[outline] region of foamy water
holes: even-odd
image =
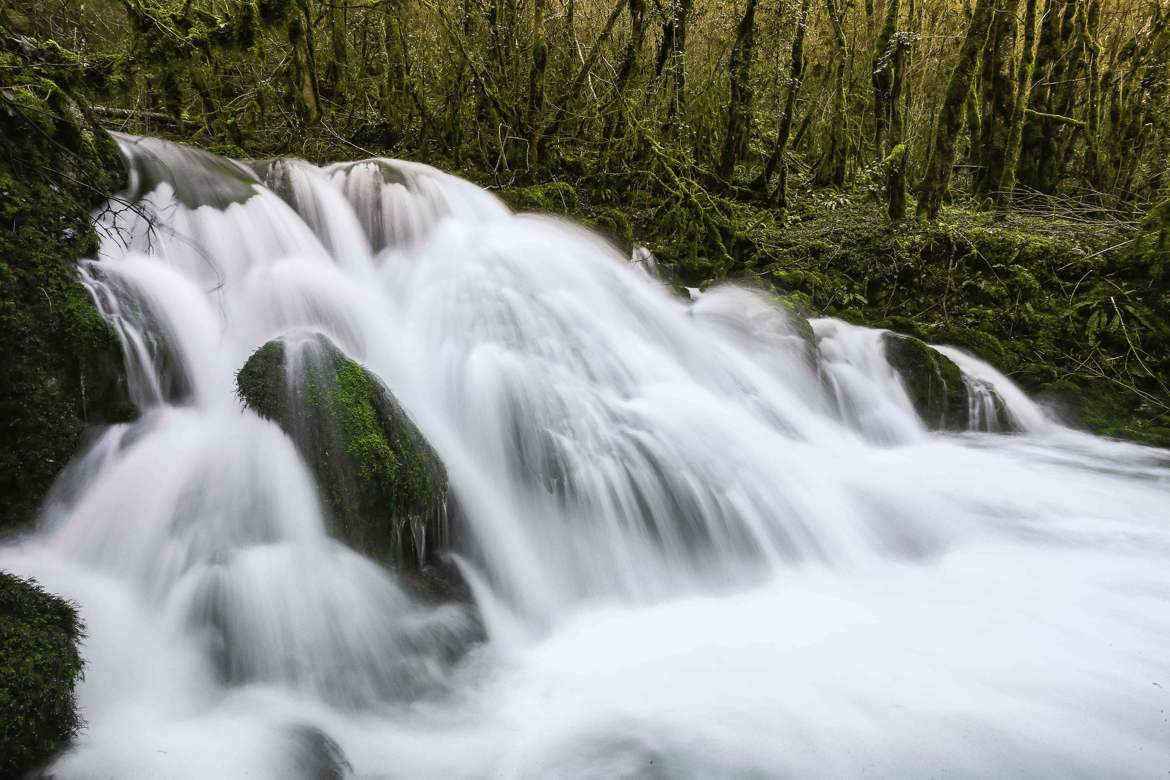
[[[683,302],[606,241],[561,220],[512,214],[489,193],[421,164],[382,160],[317,168],[294,160],[242,165],[148,139],[120,138],[136,172],[130,194],[139,206],[105,215],[102,255],[80,269],[101,310],[121,330],[139,421],[107,429],[64,475],[33,534],[0,548],[0,564],[78,602],[89,629],[80,699],[88,729],[51,770],[59,778],[842,777],[1158,777],[1170,770],[1170,454],[1066,430],[990,366],[946,346],[970,390],[973,432],[942,434],[924,428],[883,351],[882,332],[816,319],[812,346],[791,313],[760,292],[727,285]],[[444,460],[460,511],[455,558],[476,595],[474,604],[420,605],[389,572],[327,536],[313,477],[284,433],[240,406],[233,374],[267,340],[308,330],[322,333],[386,382]]]

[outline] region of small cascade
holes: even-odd
[[[981,421],[996,420],[996,427],[976,428],[987,430],[1021,430],[1036,433],[1054,430],[1055,424],[1037,403],[1033,401],[1010,380],[991,366],[958,348],[946,346],[933,347],[953,361],[962,370],[974,403],[978,401]]]
[[[727,284],[681,298],[655,279],[650,254],[628,255],[581,227],[540,215],[515,215],[485,190],[422,164],[380,159],[317,167],[296,159],[240,163],[154,139],[118,136],[132,174],[128,193],[100,213],[101,252],[78,269],[98,308],[120,334],[139,420],[99,431],[56,486],[36,532],[0,547],[0,564],[78,602],[89,630],[80,702],[88,728],[48,772],[58,778],[591,777],[1158,776],[1170,765],[1163,686],[1170,683],[1170,455],[1072,432],[1052,421],[1006,377],[965,352],[831,319],[807,320],[797,308],[763,291]],[[281,348],[278,404],[291,405],[292,422],[240,387],[256,357]],[[429,565],[456,572],[467,590],[417,593]],[[430,474],[441,502],[409,503]],[[415,553],[416,570],[384,546]]]
[[[427,165],[407,161],[378,158],[364,161],[335,164],[324,169],[351,205],[366,236],[376,251],[387,249],[408,249],[422,241],[445,219],[474,223],[481,220],[504,217],[509,212],[501,203],[470,183],[441,172]]]

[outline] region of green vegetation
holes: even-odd
[[[74,688],[82,673],[83,663],[77,646],[85,631],[72,605],[46,592],[35,582],[23,580],[0,571],[0,777],[17,778],[37,769],[65,747],[81,726],[75,707]]]
[[[379,380],[343,354],[322,336],[296,342],[272,341],[257,350],[237,374],[237,391],[249,409],[278,423],[299,446],[322,491],[334,533],[356,549],[405,569],[417,570],[436,561],[437,548],[445,533],[447,482],[444,466],[420,432]]]
[[[52,481],[76,450],[87,424],[123,420],[134,414],[125,392],[122,361],[116,337],[101,319],[77,276],[76,261],[96,253],[97,243],[90,214],[123,181],[121,156],[85,106],[71,96],[83,74],[74,57],[53,45],[38,47],[10,39],[0,40],[0,218],[0,376],[0,532],[28,524]]]

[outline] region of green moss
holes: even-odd
[[[357,363],[347,358],[322,336],[291,343],[272,341],[257,350],[237,374],[237,391],[247,406],[257,413],[278,423],[295,441],[315,475],[336,535],[367,554],[414,570],[433,562],[443,530],[447,485],[446,472],[437,455],[385,386]]]
[[[120,350],[114,333],[100,318],[78,280],[76,261],[96,253],[97,243],[90,212],[125,179],[121,158],[113,143],[69,90],[69,68],[49,67],[65,56],[57,46],[17,53],[0,53],[6,85],[0,92],[0,353],[0,442],[0,532],[29,522],[52,481],[77,448],[88,423],[120,421],[134,414],[126,395]]]
[[[285,347],[282,341],[270,341],[254,352],[236,375],[237,393],[247,406],[259,415],[269,420],[279,420],[287,416],[288,393],[285,388]]]
[[[1013,360],[1000,340],[994,335],[978,330],[943,326],[929,329],[931,334],[927,337],[930,342],[959,347],[982,359],[1003,371],[1014,371]],[[906,330],[900,327],[895,330]]]
[[[949,359],[920,340],[911,337],[888,333],[883,337],[887,359],[900,376],[912,404],[926,425],[933,429],[966,430],[969,413],[967,391],[960,369]]]
[[[38,768],[63,749],[77,732],[80,725],[74,698],[75,685],[81,676],[83,664],[78,648],[83,628],[72,605],[46,592],[37,584],[0,571],[0,777],[20,777]]]
[[[1170,447],[1170,417],[1163,411],[1159,414],[1155,409],[1144,408],[1141,400],[1103,378],[1092,380],[1066,378],[1053,382],[1042,390],[1040,398],[1055,407],[1055,411],[1070,424],[1086,427],[1100,434],[1158,447]]]
[[[635,240],[634,230],[625,214],[620,209],[606,208],[595,214],[583,217],[582,222],[605,235],[616,243],[624,250],[632,250]]]
[[[522,187],[503,189],[499,194],[509,207],[517,211],[566,214],[571,214],[577,211],[578,201],[576,189],[570,183],[558,181]]]

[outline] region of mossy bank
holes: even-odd
[[[121,355],[115,335],[99,315],[77,276],[77,260],[94,255],[98,247],[91,214],[124,180],[123,163],[115,145],[72,91],[82,73],[70,54],[53,45],[38,45],[0,33],[0,60],[5,76],[0,92],[0,354],[0,480],[0,534],[28,525],[52,481],[79,447],[88,425],[125,419],[133,414],[126,397]]]

